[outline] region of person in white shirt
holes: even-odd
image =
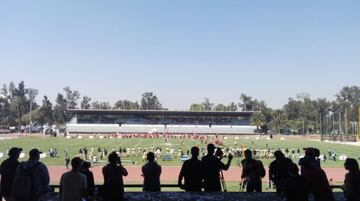
[[[63,201],[79,201],[88,200],[87,187],[87,180],[86,176],[79,171],[82,163],[82,161],[80,157],[76,157],[71,160],[71,162],[72,170],[63,174],[60,181],[60,200]]]

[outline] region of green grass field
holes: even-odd
[[[176,154],[180,148],[185,154],[192,146],[196,145],[201,148],[206,146],[199,141],[201,140],[181,139],[169,139],[167,144],[164,139],[146,139],[142,138],[120,139],[110,139],[106,138],[102,139],[89,139],[87,135],[80,139],[66,139],[61,136],[55,138],[47,136],[32,136],[13,139],[4,139],[0,140],[0,152],[4,153],[4,157],[0,158],[0,162],[6,158],[6,150],[11,147],[15,146],[23,148],[26,156],[20,160],[26,160],[28,151],[32,148],[37,148],[46,153],[51,148],[56,148],[58,153],[56,158],[52,158],[48,157],[41,159],[46,165],[64,165],[64,152],[65,148],[68,148],[70,158],[79,154],[79,149],[82,147],[87,147],[89,153],[91,152],[91,148],[94,148],[94,153],[97,154],[98,147],[105,147],[109,153],[114,149],[118,150],[120,148],[135,148],[136,151],[139,148],[147,148],[149,151],[151,146],[160,147],[164,152],[166,148],[173,148]],[[285,140],[280,140],[280,136],[275,136],[273,140],[268,140],[263,136],[256,140],[256,136],[246,138],[243,136],[238,136],[236,140],[234,136],[228,136],[221,147],[235,147],[235,141],[239,148],[243,143],[246,148],[255,149],[266,149],[266,143],[271,150],[290,148],[288,149],[300,149],[302,155],[303,153],[302,147],[314,147],[319,148],[322,154],[327,154],[329,149],[335,151],[338,156],[344,154],[348,157],[359,158],[360,156],[360,146],[339,144],[310,140],[306,137],[298,137],[284,136]],[[143,164],[142,157],[142,153],[137,156],[133,156],[123,157],[122,160],[132,161],[131,165],[139,165]],[[177,166],[181,165],[180,158],[175,158],[171,161],[157,161],[164,166]],[[333,161],[327,160],[326,163],[322,163],[322,167],[343,167],[343,161]],[[266,167],[274,159],[261,159]],[[239,159],[235,158],[233,165],[237,165]],[[292,160],[296,161],[299,159],[295,158]],[[106,159],[104,158],[104,164]]]

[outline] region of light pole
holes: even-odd
[[[310,96],[309,93],[301,93],[297,94],[297,99],[303,100],[304,101],[304,105],[303,110],[304,110],[303,125],[303,133],[305,136],[305,123],[307,118],[306,117],[306,99],[309,99]]]

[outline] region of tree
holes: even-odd
[[[238,105],[241,110],[244,111],[249,111],[253,110],[254,105],[254,101],[253,101],[251,96],[247,96],[247,95],[242,93],[240,96],[240,101],[241,101]]]
[[[226,106],[220,103],[220,104],[215,105],[213,110],[216,111],[229,111],[229,108]]]
[[[275,133],[280,133],[280,128],[285,127],[286,121],[286,116],[284,111],[280,109],[273,111],[272,115],[272,119],[270,125],[271,123],[272,128],[277,132]]]
[[[252,117],[251,120],[252,124],[256,126],[258,128],[256,129],[258,133],[259,130],[259,127],[264,125],[265,123],[265,116],[260,112],[255,112]]]
[[[209,98],[205,98],[205,100],[202,104],[204,107],[205,111],[212,111],[213,109],[214,103],[211,103]]]
[[[48,124],[52,124],[53,122],[53,111],[52,104],[46,95],[45,97],[44,95],[44,99],[42,101],[42,106],[39,108],[38,117],[39,115],[38,122],[41,125]]]
[[[75,109],[77,105],[77,102],[80,97],[80,93],[77,90],[73,91],[68,86],[64,88],[65,94],[66,94],[66,98],[68,105],[67,104],[68,108],[69,109]]]
[[[340,110],[344,117],[344,125],[345,133],[349,133],[349,129],[350,121],[359,121],[357,113],[358,108],[360,105],[360,88],[357,86],[346,86],[342,88],[342,90],[337,94],[336,95],[336,100],[339,104],[340,106]]]
[[[232,102],[228,105],[229,111],[237,111],[237,109],[238,109],[236,104],[233,102]]]
[[[195,103],[191,104],[191,105],[189,110],[192,111],[205,111],[205,106],[202,104],[198,104]]]
[[[23,114],[27,113],[28,111],[27,99],[26,94],[27,96],[27,90],[25,89],[25,85],[23,81],[21,81],[18,85],[18,87],[17,88],[13,88],[13,86],[11,86],[11,100],[10,107],[11,111],[17,114],[18,124],[19,129],[20,129],[22,122],[22,118]],[[12,84],[10,82],[9,89]]]
[[[68,112],[67,111],[68,102],[67,101],[62,94],[58,93],[56,100],[56,104],[54,107],[53,118],[55,122],[57,125],[61,124],[65,124],[70,118],[70,116]]]
[[[144,92],[146,93],[142,94],[141,104],[140,108],[143,110],[161,110],[163,109],[162,105],[159,101],[156,95],[153,94],[153,92]]]
[[[83,109],[88,109],[92,106],[90,104],[91,98],[87,96],[83,96],[83,98],[81,102],[80,108]]]
[[[109,102],[100,102],[96,101],[91,104],[91,105],[93,109],[110,109],[112,108]]]
[[[125,100],[118,100],[114,105],[114,109],[131,110],[139,110],[140,106],[138,102],[133,102],[129,100],[123,99]]]

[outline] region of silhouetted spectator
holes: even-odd
[[[123,176],[127,176],[128,174],[127,170],[122,166],[120,157],[118,156],[116,152],[111,152],[108,157],[109,164],[103,167],[102,171],[104,178],[104,182],[103,189],[102,193],[104,201],[116,201],[123,200],[124,185],[123,180]]]
[[[2,196],[3,197],[7,200],[11,200],[12,186],[13,182],[17,168],[20,163],[18,160],[20,154],[22,150],[21,148],[13,147],[9,150],[8,154],[9,158],[5,160],[1,163],[0,169],[1,179],[0,194],[1,192],[0,199],[0,201]]]
[[[310,162],[312,166],[316,167],[321,168],[320,164],[320,160],[317,159],[315,154],[320,154],[319,150],[315,148],[304,148],[305,152],[305,156],[304,157],[299,159],[298,165],[300,165],[301,169],[300,168],[301,173],[303,172],[304,164],[303,164],[305,160],[309,161]]]
[[[269,170],[269,176],[270,180],[274,182],[276,188],[276,192],[279,194],[281,194],[282,190],[282,188],[285,182],[290,176],[288,171],[291,164],[292,164],[292,160],[288,158],[286,158],[282,152],[278,150],[274,152],[275,160],[270,163]]]
[[[302,174],[307,180],[309,187],[309,192],[314,194],[315,200],[316,201],[334,201],[334,197],[332,192],[325,172],[320,168],[314,165],[313,160],[311,159],[305,159],[303,162],[303,170]]]
[[[89,196],[93,196],[94,194],[95,189],[94,178],[93,173],[88,169],[91,167],[91,163],[86,161],[83,161],[82,166],[81,164],[80,172],[86,176],[87,180],[87,191]]]
[[[80,169],[82,161],[80,157],[76,157],[71,160],[71,162],[72,170],[67,172],[62,175],[60,182],[60,200],[63,201],[81,201],[84,199],[88,199],[87,186],[87,179],[85,175],[81,173],[80,174]]]
[[[299,169],[295,163],[292,163],[289,168],[288,170],[290,177],[285,183],[283,187],[283,196],[286,197],[286,201],[308,201],[309,194],[307,181],[304,177],[299,175]]]
[[[207,147],[207,155],[203,157],[202,158],[201,163],[203,171],[204,185],[204,190],[207,191],[221,191],[220,175],[220,171],[223,170],[228,170],[230,166],[232,158],[233,158],[231,154],[229,155],[227,164],[222,163],[220,159],[214,155],[215,149],[215,148],[214,144],[208,144]]]
[[[199,148],[194,146],[191,149],[192,158],[184,162],[181,169],[178,180],[179,187],[187,191],[201,191],[202,185],[202,173],[201,162],[198,158],[199,154]],[[182,184],[182,180],[184,177],[184,185]]]
[[[349,171],[345,176],[344,186],[342,187],[344,191],[345,196],[347,199],[347,201],[359,201],[360,199],[360,174],[359,165],[357,161],[355,159],[351,158],[347,158],[344,164],[345,169]]]
[[[153,152],[149,152],[147,155],[147,157],[148,163],[147,163],[143,166],[142,167],[142,174],[144,178],[143,191],[160,191],[161,187],[160,188],[160,184],[161,166],[156,163],[155,160],[155,156]]]
[[[261,161],[253,159],[251,150],[248,149],[244,151],[245,159],[241,161],[242,167],[242,173],[241,177],[244,181],[246,184],[246,191],[249,192],[262,192],[262,185],[261,178],[265,176],[266,173],[263,165]]]
[[[25,162],[20,163],[16,171],[16,175],[13,184],[12,195],[14,198],[14,200],[19,200],[21,198],[29,196],[26,192],[30,190],[31,198],[26,198],[30,201],[37,201],[42,196],[46,194],[51,191],[49,184],[50,180],[49,173],[47,168],[44,164],[39,161],[41,152],[37,149],[31,149],[29,152],[29,159]],[[23,178],[17,181],[16,178],[22,176],[26,173],[31,181],[30,189],[27,189],[28,185],[25,184]],[[16,188],[13,187],[16,186]]]

